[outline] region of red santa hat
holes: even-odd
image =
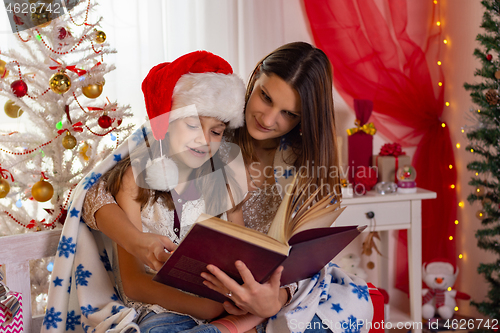
[[[195,51],[182,56],[170,63],[162,63],[152,68],[142,83],[142,89],[144,94],[146,107],[153,135],[158,140],[164,139],[168,126],[169,121],[190,116],[203,116],[214,117],[228,123],[229,128],[242,127],[244,119],[243,115],[245,88],[243,81],[233,73],[231,66],[222,58],[206,51]],[[173,105],[176,110],[172,109]]]

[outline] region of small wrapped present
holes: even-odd
[[[376,166],[378,169],[378,178],[379,182],[398,182],[396,173],[399,167],[411,164],[411,157],[406,155],[406,153],[402,151],[400,144],[396,143],[390,144],[388,143],[382,146],[378,155],[374,155],[372,159],[373,166]]]
[[[354,183],[354,177],[359,167],[367,167],[371,166],[371,159],[373,152],[373,135],[377,132],[373,124],[374,123],[367,123],[371,115],[373,107],[372,101],[368,100],[362,100],[354,99],[354,108],[357,116],[355,123],[356,127],[347,129],[348,137],[348,178],[350,183]]]
[[[23,324],[22,301],[22,296],[20,293],[11,291],[2,283],[0,281],[0,332],[5,333],[23,333]]]

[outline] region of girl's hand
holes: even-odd
[[[229,297],[234,304],[227,301],[223,304],[225,309],[228,313],[237,315],[249,312],[263,318],[267,318],[276,314],[286,302],[288,297],[287,291],[280,288],[280,280],[283,267],[281,266],[276,269],[269,280],[263,284],[256,282],[251,272],[242,261],[236,261],[235,265],[239,272],[242,278],[244,283],[241,285],[227,275],[214,265],[208,265],[207,268],[212,275],[205,273],[200,274],[206,281],[203,282],[206,286],[226,296],[230,292],[232,296]]]
[[[142,262],[157,271],[161,268],[164,262],[169,258],[170,254],[164,251],[166,249],[170,252],[174,250],[177,247],[168,237],[151,233],[145,233],[141,232],[139,237],[135,238],[134,243],[127,247],[127,251],[128,251]]]

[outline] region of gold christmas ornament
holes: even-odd
[[[3,78],[7,76],[9,72],[8,71],[7,69],[6,71],[6,62],[2,60],[0,60],[0,78]]]
[[[71,80],[65,73],[61,72],[60,72],[53,74],[49,81],[49,83],[51,90],[58,94],[62,94],[66,92],[70,89],[71,85]]]
[[[5,198],[8,194],[10,190],[10,186],[9,184],[5,179],[1,178],[0,181],[0,198]]]
[[[486,199],[485,197],[482,201],[483,206],[489,204],[491,205],[492,201],[491,199],[486,197]]]
[[[77,141],[75,137],[68,132],[67,133],[62,140],[62,144],[64,148],[68,149],[72,149],[77,145]]]
[[[486,215],[484,211],[480,210],[476,212],[476,217],[480,220],[482,220],[486,218]]]
[[[500,71],[496,71],[494,74],[494,75],[496,79],[500,79]]]
[[[372,270],[375,266],[374,262],[370,261],[367,263],[367,268],[371,270],[371,268]]]
[[[23,110],[18,106],[11,100],[9,100],[5,103],[4,108],[4,110],[7,116],[8,116],[11,118],[16,118],[20,117],[23,113]]]
[[[31,193],[34,199],[39,202],[45,202],[51,199],[53,195],[54,191],[53,186],[42,178],[41,180],[34,184],[32,188]]]
[[[79,153],[82,159],[87,162],[88,161],[89,161],[91,154],[91,146],[86,142],[84,142],[81,149],[80,149]]]
[[[52,13],[50,9],[44,4],[40,4],[32,14],[31,12],[31,19],[34,25],[42,27],[45,27],[50,24],[50,22],[52,19]]]
[[[103,85],[102,83],[99,83],[95,84],[91,84],[82,88],[82,93],[88,98],[92,98],[92,99],[96,98],[100,96],[103,90]]]
[[[95,41],[100,44],[104,43],[106,40],[106,34],[102,31],[98,31],[100,30],[96,31]]]
[[[499,103],[498,91],[494,89],[491,89],[487,91],[485,95],[486,100],[489,104],[490,105],[495,105]]]

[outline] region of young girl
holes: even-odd
[[[239,176],[232,171],[238,168],[234,161],[235,153],[226,148],[224,154],[225,164],[221,159],[219,149],[226,125],[233,128],[242,124],[243,96],[244,88],[240,79],[235,79],[226,74],[202,73],[188,73],[196,67],[205,67],[215,62],[220,66],[228,66],[223,60],[206,52],[197,52],[180,58],[172,63],[153,68],[144,82],[143,86],[152,132],[146,131],[143,144],[138,146],[134,142],[130,155],[102,177],[98,184],[89,191],[87,198],[106,199],[101,193],[106,190],[113,196],[127,217],[138,230],[168,236],[168,242],[178,244],[201,213],[219,216],[241,201],[242,197],[237,185],[237,179],[244,179],[244,189],[246,184],[242,158],[241,162],[243,173]],[[135,308],[139,313],[138,323],[143,332],[160,327],[170,331],[170,327],[185,330],[202,323],[199,319],[210,319],[218,316],[224,311],[220,303],[193,296],[151,280],[153,271],[139,262],[122,247],[117,245],[118,264],[114,267],[119,294],[126,305]],[[157,112],[157,107],[161,108],[169,104],[153,105],[157,100],[158,91],[167,91],[178,71],[186,71],[174,85],[172,100],[172,111]],[[95,206],[84,204],[83,217],[93,226],[93,213],[108,201],[104,200]],[[249,329],[263,319],[254,318]]]

